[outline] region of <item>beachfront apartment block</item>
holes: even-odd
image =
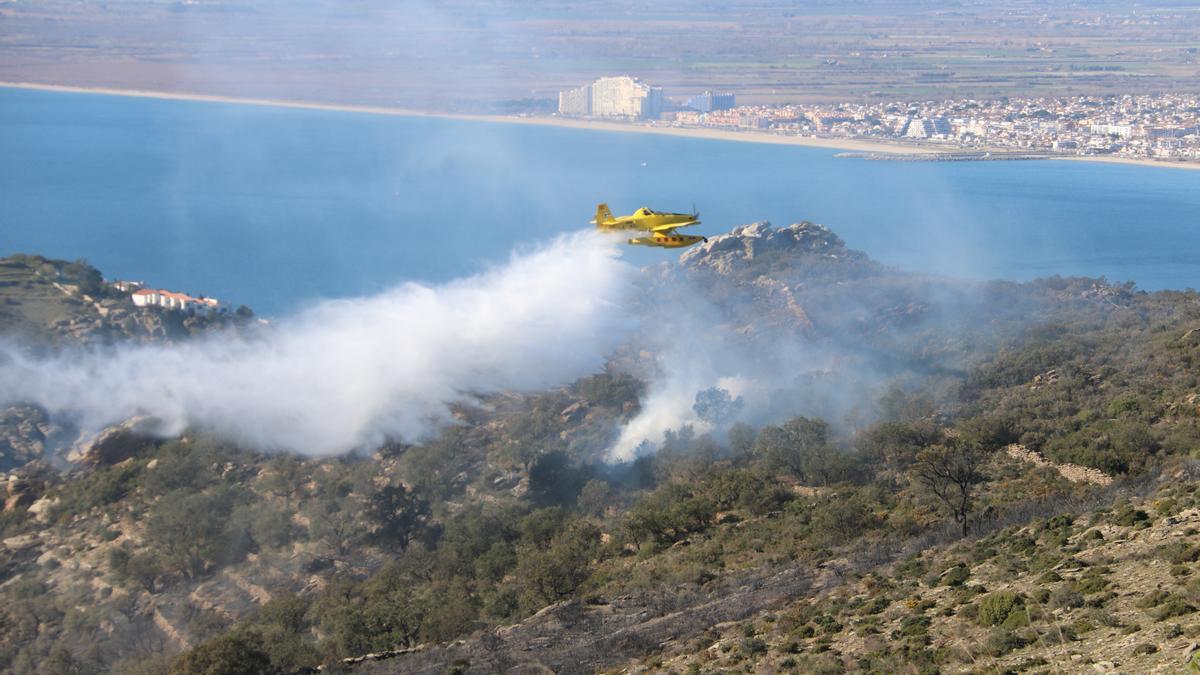
[[[559,92],[558,112],[563,115],[578,116],[587,116],[591,114],[592,104],[592,86],[588,84],[577,88]]]
[[[661,87],[652,86],[630,76],[601,77],[587,86],[560,92],[558,111],[561,115],[604,117],[635,119],[656,119],[663,110],[663,95]]]
[[[727,110],[736,107],[735,96],[731,93],[715,93],[707,90],[702,93],[688,98],[684,107],[690,110],[702,113]]]

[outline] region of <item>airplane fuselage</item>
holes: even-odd
[[[683,235],[676,232],[675,228],[699,224],[698,213],[685,214],[681,213],[658,212],[645,207],[640,208],[632,214],[627,216],[614,217],[606,204],[598,204],[594,222],[600,230],[629,230],[647,232],[646,236],[632,238],[628,240],[629,244],[670,248],[681,248],[708,241],[704,236]]]
[[[614,217],[606,204],[600,204],[597,208],[596,218],[592,221],[601,229],[620,230],[655,231],[671,227],[682,227],[699,224],[698,214],[693,214],[658,212],[645,207],[640,208],[630,215]]]
[[[643,208],[629,216],[622,216],[599,224],[601,228],[612,229],[649,231],[659,228],[670,226],[687,226],[698,222],[692,214],[662,213],[653,212]]]

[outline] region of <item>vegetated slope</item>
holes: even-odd
[[[1004,521],[980,522],[978,538],[930,546],[932,542],[949,539],[943,532],[912,539],[894,563],[849,549],[815,567],[793,563],[771,573],[732,575],[698,593],[589,604],[586,600],[560,603],[513,627],[502,628],[479,639],[408,651],[359,666],[362,672],[433,673],[456,667],[469,672],[505,672],[515,668],[546,668],[562,673],[619,672],[988,672],[1065,671],[1176,672],[1192,665],[1200,635],[1200,584],[1192,564],[1200,555],[1200,503],[1195,494],[1200,466],[1191,461],[1169,472],[1074,498],[1029,502],[1026,514],[1011,513]],[[1012,472],[1021,468],[997,455],[994,470]],[[1004,525],[1014,519],[1027,525]]]
[[[15,672],[101,671],[194,672],[215,668],[288,673],[323,662],[340,667],[368,653],[407,651],[353,667],[380,672],[475,671],[539,664],[566,671],[638,665],[691,668],[683,655],[720,643],[697,668],[795,663],[853,669],[878,648],[854,647],[849,615],[829,599],[858,593],[868,574],[916,595],[929,590],[904,585],[909,565],[922,577],[983,540],[1000,551],[1005,526],[1029,527],[1030,555],[1084,555],[1050,548],[1034,519],[1072,515],[1077,528],[1097,510],[1150,496],[1163,475],[1174,477],[1196,443],[1192,331],[1200,326],[1200,300],[1195,293],[1140,293],[1097,280],[1051,279],[1026,284],[962,282],[889,270],[854,252],[823,226],[744,227],[684,256],[680,264],[646,271],[650,287],[712,299],[709,330],[731,345],[753,351],[775,343],[822,355],[819,373],[797,373],[773,414],[755,426],[725,421],[711,434],[681,426],[664,435],[656,454],[621,465],[600,461],[621,427],[638,414],[646,390],[634,373],[650,359],[635,347],[615,357],[611,370],[549,392],[491,395],[456,409],[459,424],[417,444],[390,444],[367,456],[317,460],[255,453],[195,430],[172,440],[117,430],[67,473],[34,463],[10,472],[2,528],[0,665]],[[905,635],[905,651],[878,654],[879,663],[925,664],[929,668],[963,668],[962,655],[1016,663],[1028,646],[994,657],[954,649],[931,611],[926,636]],[[1106,470],[1111,486],[1078,481],[1004,451],[1016,442],[1055,461]],[[796,610],[798,601],[830,609],[796,618],[801,652],[782,655],[768,617]],[[861,413],[822,420],[812,411],[834,409],[794,392],[837,390],[844,381]],[[720,623],[749,620],[754,632],[729,650]],[[1173,480],[1171,497],[1184,509],[1195,481],[1189,468]],[[696,401],[736,409],[728,392],[715,388]],[[990,569],[963,559],[991,593]],[[1179,641],[1172,637],[1154,658],[1175,659]],[[888,636],[895,618],[876,626]]]
[[[1200,500],[1195,496],[1200,466],[1193,462],[1138,486],[1129,496],[1102,490],[1094,504],[1063,505],[1058,514],[999,529],[978,538],[921,551],[900,563],[849,576],[841,585],[820,594],[799,599],[746,621],[721,625],[690,642],[673,644],[643,662],[650,671],[689,672],[738,672],[751,663],[757,672],[840,672],[848,669],[873,672],[1180,672],[1199,667],[1196,638],[1200,637],[1200,581],[1193,564],[1200,556]]]

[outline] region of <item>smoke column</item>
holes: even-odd
[[[110,347],[32,359],[12,345],[0,345],[0,402],[31,401],[91,432],[141,413],[161,420],[164,434],[173,434],[192,424],[258,448],[325,455],[378,444],[386,438],[418,439],[448,417],[447,405],[471,393],[508,389],[531,390],[562,384],[602,368],[605,358],[635,327],[627,307],[634,270],[620,259],[617,244],[595,232],[567,235],[481,274],[439,286],[406,284],[373,297],[322,302],[249,338],[225,335],[178,344]]]

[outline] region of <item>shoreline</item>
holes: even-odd
[[[957,152],[956,148],[935,148],[883,141],[792,136],[760,131],[668,126],[548,117],[433,112],[395,107],[326,103],[298,100],[249,98],[179,92],[0,81],[0,88],[83,94],[244,105],[407,117],[431,118],[554,127],[582,130],[650,134],[723,141],[796,146],[869,153],[928,155]],[[1118,157],[1060,155],[1045,158],[1054,161],[1073,161],[1194,170],[1200,170],[1200,163],[1164,160]]]
[[[433,112],[395,107],[324,103],[296,100],[245,98],[204,94],[165,92],[161,91],[0,81],[0,88],[19,89],[54,92],[245,105],[408,117],[433,118],[566,128],[583,130],[643,133],[715,140],[801,146],[867,152],[933,154],[941,150],[911,147],[893,143],[791,136],[755,131],[658,126],[617,122],[546,117]]]

